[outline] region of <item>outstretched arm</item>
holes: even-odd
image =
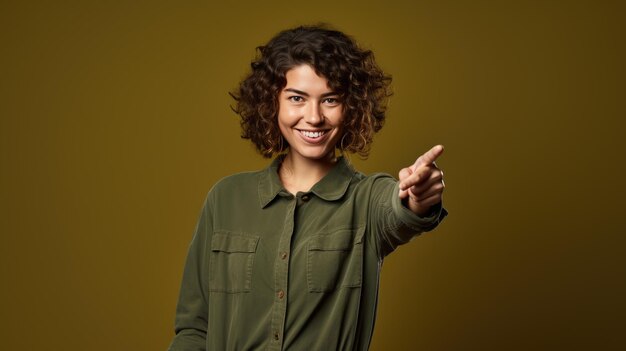
[[[443,172],[437,168],[434,162],[443,152],[443,146],[437,145],[420,157],[410,166],[402,169],[399,173],[399,182],[389,176],[379,176],[374,179],[370,202],[370,214],[371,226],[379,257],[381,260],[399,246],[408,242],[418,234],[432,230],[449,214],[442,204],[443,182]]]
[[[424,154],[417,158],[414,164],[408,167],[402,169],[399,173],[400,189],[399,196],[403,204],[414,213],[420,216],[426,215],[432,206],[441,202],[443,193],[445,186],[443,179],[443,172],[436,166],[435,161],[443,152],[444,149],[442,145],[436,145]]]

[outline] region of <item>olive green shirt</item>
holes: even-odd
[[[384,257],[419,233],[433,229],[448,214],[439,203],[427,217],[419,217],[402,205],[398,196],[398,182],[387,174],[365,176],[357,171],[342,157],[330,172],[307,192],[289,193],[282,185],[277,173],[282,157],[278,157],[268,168],[255,172],[241,173],[222,179],[209,191],[188,252],[177,309],[174,338],[169,350],[368,350],[375,320],[380,269]]]

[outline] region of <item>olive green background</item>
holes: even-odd
[[[379,310],[372,350],[608,350],[626,347],[626,277],[624,203],[625,7],[618,1],[418,1],[413,4],[403,1],[224,2],[154,1],[3,1],[0,5],[0,176],[1,344],[6,350],[165,350],[173,334],[174,312],[186,251],[204,196],[215,180],[235,172],[263,168],[269,161],[258,156],[248,142],[239,138],[239,125],[227,94],[246,73],[256,48],[281,29],[304,23],[327,22],[355,37],[365,47],[373,49],[381,66],[395,78],[386,126],[376,138],[368,161],[352,156],[355,166],[365,173],[379,171],[395,173],[438,142],[447,148],[438,163],[447,176],[444,202],[451,214],[438,229],[402,247],[384,262]]]

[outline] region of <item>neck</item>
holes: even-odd
[[[308,191],[329,172],[336,163],[337,159],[333,152],[323,159],[313,160],[295,155],[290,151],[285,157],[279,169],[279,177],[285,188],[289,191],[294,194],[298,192],[304,192]]]

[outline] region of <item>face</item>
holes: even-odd
[[[343,107],[338,93],[331,90],[328,85],[327,79],[316,74],[313,68],[308,65],[301,65],[289,70],[286,74],[287,83],[279,95],[278,123],[282,134],[290,146],[290,153],[292,157],[297,157],[319,161],[327,161],[334,157],[335,146],[341,137],[342,131],[341,126],[343,118]]]

